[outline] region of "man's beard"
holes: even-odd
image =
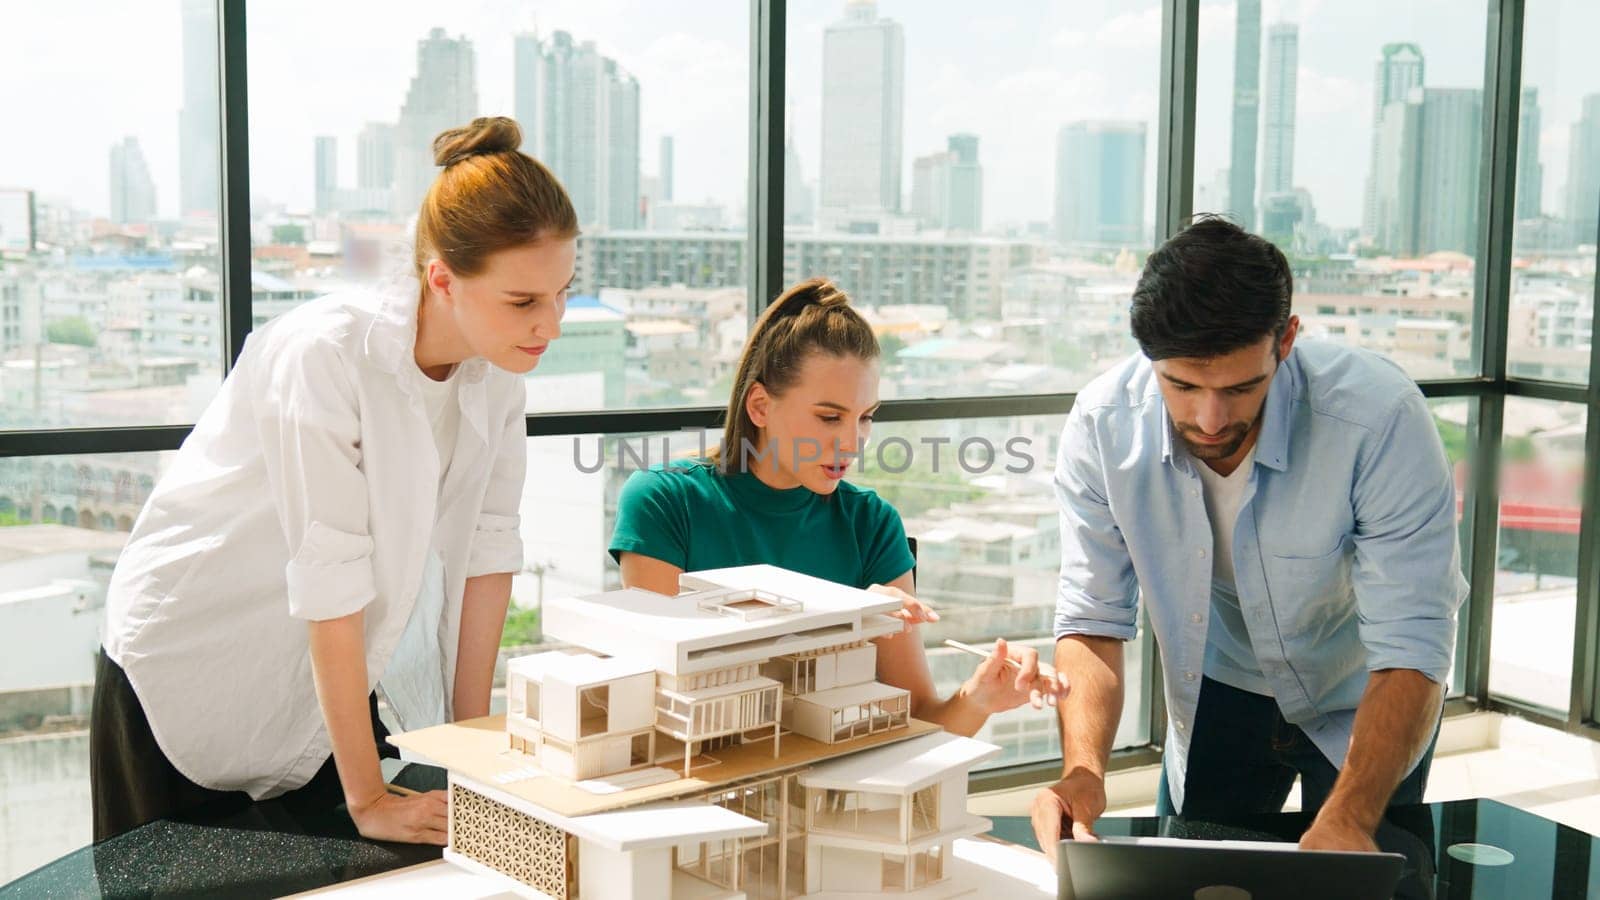
[[[1191,433],[1205,434],[1195,426],[1179,424],[1175,427],[1179,437],[1194,458],[1202,460],[1213,460],[1226,459],[1234,455],[1243,445],[1249,437],[1254,425],[1254,421],[1230,425],[1224,432],[1229,438],[1221,443],[1198,443],[1187,437]]]

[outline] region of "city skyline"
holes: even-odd
[[[964,130],[984,135],[987,169],[985,212],[990,224],[1050,219],[1048,199],[1022,187],[1052,168],[1054,131],[1068,115],[1047,124],[1043,138],[1022,146],[1010,135],[984,127],[1008,109],[980,114],[984,95],[1002,87],[1024,100],[1046,100],[1091,115],[1095,109],[1062,92],[1107,55],[1122,58],[1108,70],[1135,78],[1118,80],[1120,96],[1154,115],[1154,62],[1160,22],[1154,4],[1143,10],[1107,3],[1087,3],[1079,15],[1060,17],[1044,6],[1021,6],[1011,15],[980,19],[969,29],[979,48],[998,46],[996,33],[1036,33],[1008,65],[959,90],[946,91],[950,79],[941,73],[960,61],[943,55],[960,30],[902,0],[881,0],[879,14],[903,21],[908,43],[906,161],[937,148],[947,134]],[[1326,4],[1264,2],[1263,23],[1287,16],[1301,20],[1301,111],[1297,131],[1299,180],[1317,199],[1319,218],[1333,226],[1359,227],[1367,172],[1350,173],[1347,160],[1368,154],[1373,135],[1331,127],[1339,107],[1370,119],[1372,63],[1384,39],[1425,31],[1434,85],[1471,87],[1481,81],[1482,28],[1445,29],[1429,16],[1440,4],[1426,0],[1395,10],[1381,32],[1367,24],[1352,42],[1353,25],[1331,21]],[[369,74],[332,92],[320,89],[302,97],[282,93],[305,79],[261,77],[291,72],[273,67],[279,54],[272,35],[287,33],[288,22],[257,16],[251,22],[252,97],[252,191],[260,209],[271,203],[308,211],[314,204],[310,152],[271,152],[295,130],[305,134],[303,148],[321,133],[339,138],[341,183],[354,182],[351,148],[362,122],[392,117],[398,98],[382,71],[411,64],[406,49],[436,21],[426,11],[401,7],[372,34],[361,34],[346,56],[360,56]],[[677,21],[665,27],[649,14],[629,24],[574,2],[555,2],[533,23],[542,31],[592,22],[601,52],[613,53],[646,84],[669,56],[680,70],[690,54],[702,61],[673,79],[690,88],[659,99],[677,105],[693,100],[698,113],[689,120],[704,123],[706,110],[742,111],[749,105],[743,5],[728,4],[733,20]],[[137,137],[146,151],[164,218],[174,218],[179,196],[174,133],[155,133],[158,122],[170,122],[182,98],[181,54],[165,63],[175,88],[161,90],[163,65],[153,66],[149,96],[117,105],[114,118],[134,124],[106,135],[90,178],[62,178],[52,164],[26,167],[39,173],[26,184],[48,205],[65,194],[74,205],[98,215],[107,215],[104,152],[125,133]],[[1542,208],[1547,215],[1566,213],[1571,137],[1583,91],[1600,87],[1575,80],[1576,51],[1566,51],[1573,28],[1540,27],[1540,19],[1530,11],[1524,79],[1540,91]],[[1229,102],[1234,3],[1202,4],[1199,132],[1196,151],[1197,181],[1226,166],[1229,143],[1206,139],[1215,122],[1207,107]],[[734,118],[737,148],[725,147],[707,156],[708,140],[691,132],[678,140],[675,196],[680,200],[701,201],[709,195],[736,217],[744,202],[743,180],[727,177],[745,166],[746,123]],[[479,48],[483,112],[507,111],[513,84],[507,23],[520,29],[532,19],[487,4],[462,13],[462,28],[446,22],[447,31],[469,34]],[[797,129],[796,157],[814,181],[820,173],[814,148],[818,83],[791,76],[788,89]],[[790,67],[812,47],[820,48],[821,29],[840,14],[843,3],[825,3],[804,10],[790,9]],[[662,127],[666,110],[647,111],[641,124],[642,170],[654,171],[658,137],[677,128]],[[1081,61],[1045,79],[1031,45]],[[408,19],[420,24],[401,41],[386,43],[379,39]],[[125,33],[159,26],[161,14],[119,23]],[[365,95],[384,95],[364,116],[350,114],[350,107]],[[28,10],[24,16],[48,37],[49,15]],[[0,172],[21,155],[26,148],[0,149]],[[1568,10],[1564,21],[1579,24],[1600,11]],[[352,14],[322,10],[332,30]],[[168,32],[179,35],[180,16],[174,3]],[[23,118],[44,108],[23,97]],[[323,44],[322,34],[309,34],[309,50]],[[937,98],[915,88],[918,83],[937,89]],[[707,94],[710,87],[722,91],[715,104]],[[1150,91],[1140,89],[1139,80],[1148,74]],[[1016,131],[1040,130],[1024,121]],[[1029,86],[1054,85],[1042,94]],[[1343,72],[1326,62],[1337,56]],[[698,133],[728,135],[729,128]],[[1363,193],[1348,190],[1353,178]],[[0,182],[17,187],[14,175]],[[929,141],[917,134],[933,128]],[[939,125],[954,116],[961,122]]]

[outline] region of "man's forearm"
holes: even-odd
[[[363,613],[359,612],[336,619],[309,622],[309,646],[316,692],[328,730],[334,759],[346,800],[353,806],[362,805],[384,790],[370,711],[364,646]]]
[[[1349,752],[1333,789],[1317,818],[1334,817],[1352,824],[1369,834],[1375,831],[1394,792],[1433,736],[1442,704],[1443,688],[1416,670],[1390,669],[1372,673],[1357,710]]]
[[[459,721],[488,715],[490,698],[500,642],[510,598],[512,576],[509,572],[476,576],[465,581],[453,695],[452,718]]]
[[[1057,671],[1068,679],[1069,689],[1067,695],[1058,705],[1061,728],[1063,777],[1075,770],[1087,770],[1099,776],[1104,774],[1118,725],[1123,704],[1123,642],[1114,638],[1069,635],[1057,641],[1054,660]]]

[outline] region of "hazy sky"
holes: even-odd
[[[311,204],[314,135],[340,137],[344,183],[354,182],[354,136],[366,120],[394,120],[415,67],[416,41],[435,25],[474,40],[482,113],[512,112],[511,35],[521,30],[567,30],[613,56],[642,82],[643,173],[655,173],[658,136],[675,135],[678,200],[714,199],[736,209],[744,203],[748,104],[748,0],[637,3],[618,0],[463,0],[457,3],[258,0],[249,7],[252,194],[302,210]],[[1055,135],[1064,122],[1100,117],[1147,121],[1147,206],[1153,205],[1160,21],[1156,0],[1007,0],[982,7],[938,0],[880,0],[880,12],[903,23],[906,42],[905,192],[909,194],[913,158],[943,148],[946,134],[968,130],[980,135],[987,223],[1048,219],[1052,205]],[[0,186],[27,186],[103,215],[108,209],[108,147],[125,134],[137,136],[150,162],[163,215],[177,207],[177,129],[183,65],[178,0],[107,4],[97,0],[55,0],[48,4],[7,4],[0,21],[8,32],[30,35],[0,56],[0,84],[7,85],[7,138],[0,142]],[[1358,225],[1370,131],[1373,68],[1383,42],[1414,41],[1423,47],[1430,86],[1481,86],[1485,0],[1266,0],[1262,28],[1282,19],[1301,24],[1295,183],[1311,189],[1320,219],[1336,225]],[[1566,0],[1534,4],[1528,15],[1524,82],[1540,89],[1545,210],[1563,207],[1569,132],[1583,94],[1600,91],[1600,73],[1583,41],[1600,31],[1600,3]],[[1203,3],[1195,181],[1204,186],[1227,161],[1233,58],[1233,2]],[[806,179],[817,178],[822,30],[842,14],[843,0],[789,3],[789,109]]]

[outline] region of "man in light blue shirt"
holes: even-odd
[[[1087,838],[1105,805],[1104,772],[1122,703],[1122,643],[1133,638],[1140,597],[1160,645],[1168,714],[1159,812],[1197,817],[1280,811],[1298,774],[1305,808],[1315,816],[1300,845],[1309,849],[1366,850],[1389,803],[1420,802],[1451,664],[1458,609],[1467,589],[1460,572],[1453,479],[1432,419],[1417,386],[1391,362],[1364,350],[1314,342],[1295,344],[1299,321],[1290,312],[1292,277],[1280,250],[1221,218],[1196,221],[1150,256],[1134,295],[1130,319],[1142,353],[1097,378],[1077,397],[1062,438],[1054,483],[1061,506],[1062,558],[1055,623],[1057,668],[1073,686],[1062,705],[1063,778],[1035,798],[1032,819],[1042,847],[1051,850],[1067,822],[1076,838]]]

